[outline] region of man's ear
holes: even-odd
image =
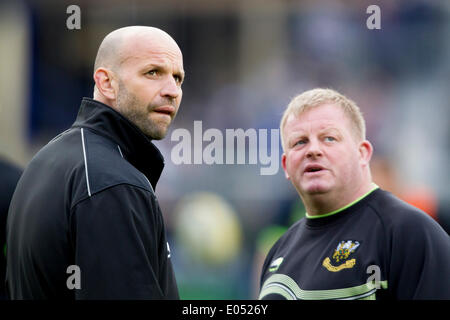
[[[373,147],[369,141],[367,140],[365,140],[361,142],[359,146],[359,151],[361,164],[364,166],[368,166],[372,156],[373,152]]]
[[[94,73],[93,77],[97,88],[100,94],[109,100],[116,100],[117,96],[117,83],[112,72],[112,71],[102,67],[97,69]]]
[[[286,167],[287,169],[286,162],[286,155],[284,152],[281,159],[282,160],[281,162],[285,175],[286,179],[290,180],[290,177],[289,176]]]

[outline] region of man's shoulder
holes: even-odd
[[[295,244],[295,240],[294,238],[299,236],[301,231],[300,231],[304,226],[304,224],[306,220],[306,218],[301,218],[301,219],[297,221],[288,228],[279,238],[272,247],[272,251],[279,250],[283,248],[287,245],[288,246],[294,245]]]
[[[437,222],[426,213],[406,202],[389,192],[381,189],[379,189],[371,200],[368,205],[378,217],[385,229],[391,232],[410,232],[412,236],[413,232],[422,231],[428,229],[438,229],[440,228]]]
[[[143,189],[150,192],[153,192],[152,186],[143,173],[142,173],[124,158],[119,145],[110,139],[87,129],[83,129],[83,152],[86,174],[89,180],[89,187],[91,195],[117,185],[126,184]]]
[[[70,192],[70,207],[79,202],[97,193],[121,184],[139,188],[148,192],[153,193],[152,186],[144,175],[123,157],[119,146],[114,141],[87,128],[72,127],[54,138],[37,153],[30,162],[24,172],[24,189],[28,190],[36,181],[40,181],[40,189],[43,194],[51,192],[55,195],[59,192]]]

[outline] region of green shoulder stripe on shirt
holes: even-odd
[[[375,295],[377,288],[376,284],[372,282],[365,283],[361,285],[353,287],[339,289],[321,290],[302,290],[293,279],[286,275],[282,274],[274,274],[266,280],[263,285],[258,299],[261,299],[270,294],[280,294],[287,298],[288,294],[292,300],[292,292],[297,299],[305,300],[348,299],[348,300],[355,299],[375,299]],[[387,289],[388,284],[387,280],[379,282],[380,288]]]

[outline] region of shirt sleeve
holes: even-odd
[[[264,284],[267,279],[269,275],[270,270],[269,272],[270,265],[273,261],[274,256],[277,252],[278,249],[280,245],[281,239],[279,239],[272,247],[269,251],[267,255],[264,260],[260,277],[260,290],[258,299],[261,300],[285,300],[284,296],[283,295],[268,293],[270,294],[266,294],[262,297],[261,298],[261,294],[264,288]]]
[[[75,299],[160,299],[165,296],[158,282],[159,265],[158,258],[160,251],[165,249],[166,244],[160,244],[160,218],[159,206],[151,193],[140,188],[128,185],[118,185],[93,195],[89,198],[76,205],[71,214],[71,232],[75,258],[75,265],[79,266],[81,288],[75,290]]]
[[[390,290],[396,299],[406,300],[413,299],[450,299],[450,239],[447,233],[440,227],[438,223],[424,213],[420,212],[411,212],[410,217],[405,217],[404,221],[393,231],[391,244],[392,250],[388,285]]]

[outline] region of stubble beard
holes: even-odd
[[[119,90],[116,102],[116,107],[121,114],[141,130],[146,136],[152,140],[160,140],[165,137],[169,125],[159,125],[150,119],[149,115],[154,106],[150,105],[146,105],[140,101],[137,97],[129,92],[126,88],[123,82],[119,82]]]

